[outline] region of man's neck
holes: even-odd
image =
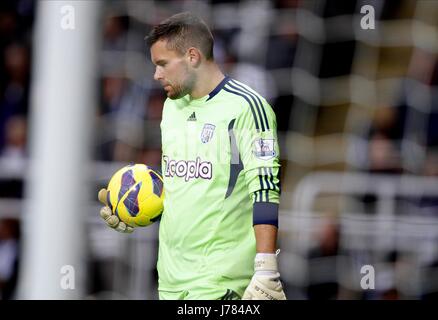
[[[197,99],[205,96],[215,89],[225,77],[219,68],[215,63],[212,63],[206,66],[205,66],[203,70],[199,73],[196,85],[190,94],[191,99]]]

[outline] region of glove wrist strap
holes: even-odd
[[[257,253],[255,259],[254,264],[254,268],[255,272],[278,272],[277,257],[279,251],[278,249],[276,253]]]

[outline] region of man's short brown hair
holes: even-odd
[[[188,48],[193,47],[198,48],[208,61],[213,59],[213,37],[211,32],[205,22],[196,16],[188,12],[184,12],[182,13],[178,13],[163,21],[158,25],[154,27],[150,33],[146,38],[148,46],[151,47],[156,42],[160,40],[167,40],[167,47],[184,55]]]

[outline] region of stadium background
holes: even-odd
[[[153,71],[143,39],[153,25],[176,12],[191,11],[200,15],[211,26],[215,39],[215,58],[226,73],[250,85],[269,100],[277,115],[282,165],[282,189],[279,244],[281,249],[280,270],[288,299],[432,299],[438,294],[438,155],[437,151],[438,133],[438,59],[438,1],[379,1],[288,0],[268,1],[212,1],[102,1],[99,10],[96,95],[87,129],[92,139],[88,156],[92,167],[86,181],[87,202],[78,208],[77,217],[84,224],[73,224],[70,228],[84,228],[86,244],[76,262],[85,268],[75,276],[83,279],[75,299],[156,299],[156,274],[157,224],[128,236],[109,231],[98,218],[99,206],[94,196],[116,169],[128,162],[139,162],[158,167],[160,162],[160,122],[164,93],[152,80]],[[33,268],[24,259],[23,243],[32,241],[32,236],[23,225],[23,217],[32,216],[32,206],[25,206],[31,188],[28,184],[32,113],[39,113],[32,105],[31,90],[35,80],[35,27],[38,22],[37,10],[40,3],[29,0],[0,2],[0,296],[4,299],[26,298],[18,289],[23,272]],[[370,4],[375,10],[375,29],[362,30],[360,7]],[[361,267],[371,265],[375,270],[375,289],[361,289]],[[60,73],[59,78],[68,83],[68,75]],[[43,291],[32,297],[47,298]],[[63,179],[64,172],[58,172],[58,179]],[[57,120],[61,123],[69,120],[61,117]],[[75,1],[65,1],[75,8]]]

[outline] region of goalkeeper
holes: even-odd
[[[277,263],[277,237],[280,184],[279,177],[279,155],[275,114],[264,98],[246,85],[223,74],[213,59],[213,36],[203,21],[189,13],[180,13],[169,18],[153,28],[147,39],[153,63],[156,67],[154,77],[163,86],[168,98],[164,104],[161,126],[162,146],[162,168],[165,194],[164,209],[159,228],[159,250],[157,266],[159,277],[158,289],[160,299],[265,299],[275,300],[286,299],[280,280]],[[133,232],[132,228],[123,224],[106,205],[101,211],[101,215],[110,226],[121,232]],[[105,204],[106,190],[100,190],[99,198]]]

